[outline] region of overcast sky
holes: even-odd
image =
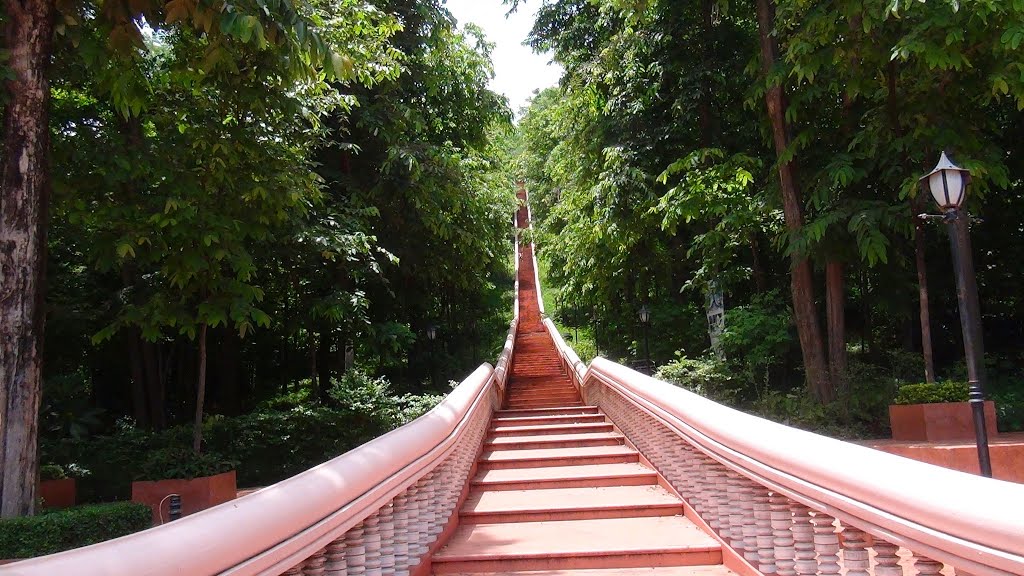
[[[489,42],[496,44],[492,55],[496,76],[491,82],[491,89],[508,97],[512,110],[519,116],[519,109],[526,105],[534,90],[557,85],[562,72],[561,67],[555,64],[548,64],[551,58],[549,54],[540,55],[534,54],[531,48],[522,44],[532,27],[536,7],[540,4],[539,0],[522,4],[517,12],[506,18],[507,6],[503,5],[501,0],[447,0],[446,4],[461,26],[468,22],[474,23],[483,29]]]

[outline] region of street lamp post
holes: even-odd
[[[430,345],[430,371],[431,385],[436,387],[436,377],[435,354],[435,344],[434,344],[437,334],[437,325],[432,324],[427,327],[426,335]]]
[[[920,179],[921,185],[927,188],[943,213],[942,217],[948,228],[957,283],[957,291],[969,386],[969,399],[972,411],[980,471],[983,476],[991,477],[992,473],[984,411],[983,364],[983,345],[980,308],[969,234],[970,214],[961,208],[966,195],[966,188],[970,180],[970,172],[954,164],[944,151],[935,169]]]
[[[650,317],[650,312],[645,303],[638,312],[640,321],[643,327],[644,347],[646,364],[650,372],[651,363],[649,351],[648,328]]]

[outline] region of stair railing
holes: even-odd
[[[957,576],[1024,575],[1024,485],[989,479],[923,463],[778,424],[730,408],[602,358],[595,359],[582,377],[585,402],[599,406],[681,495],[697,515],[752,568],[764,574],[795,575],[901,576],[911,560],[918,575],[936,575],[951,567]]]
[[[463,500],[471,471],[482,445],[493,411],[500,407],[500,394],[506,379],[519,315],[514,316],[497,371],[485,363],[460,384],[440,404],[416,420],[310,470],[246,496],[159,527],[95,545],[0,567],[0,573],[15,576],[168,576],[172,575],[293,576],[370,576],[387,574],[421,576],[430,568],[426,560]]]
[[[967,474],[792,428],[735,410],[600,357],[593,360],[588,369],[563,338],[550,318],[543,321],[555,344],[565,368],[582,391],[585,403],[598,406],[686,501],[692,512],[736,552],[749,571],[782,576],[836,575],[857,576],[902,576],[912,560],[917,575],[928,576],[953,573],[957,576],[1024,575],[1024,485]]]

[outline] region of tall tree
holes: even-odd
[[[775,5],[773,0],[756,0],[756,6],[760,44],[761,69],[768,83],[765,99],[776,154],[786,225],[791,233],[798,233],[804,224],[803,207],[804,200],[800,193],[795,161],[791,156],[790,128],[786,118],[787,108],[782,84],[775,68],[779,61],[777,39],[775,32]],[[801,253],[799,249],[790,248],[791,272],[790,286],[795,320],[800,341],[804,368],[808,385],[816,398],[823,402],[829,402],[836,396],[829,375],[819,318],[815,302],[813,283],[813,271],[807,254]]]
[[[57,9],[55,0],[32,0],[6,3],[6,27],[3,39],[10,57],[11,78],[4,83],[10,98],[4,110],[4,164],[0,234],[0,316],[4,338],[0,348],[0,441],[0,516],[7,517],[34,512],[35,457],[42,368],[41,339],[45,326],[42,304],[49,187],[49,89],[47,69],[53,54],[53,37]],[[289,73],[282,78],[314,80],[322,67],[331,75],[348,76],[352,59],[338,55],[320,36],[315,21],[288,2],[275,3],[273,10],[261,2],[240,3],[222,12],[221,7],[182,0],[177,2],[105,3],[98,5],[61,4],[65,21],[61,30],[70,37],[102,30],[109,44],[122,54],[133,54],[146,45],[140,23],[144,20],[157,27],[182,23],[179,27],[201,31],[209,45],[205,67],[230,66],[230,45],[247,45],[260,48],[275,47],[271,52]],[[119,90],[124,86],[115,82],[110,90],[115,106],[123,115],[139,111],[141,104]]]
[[[30,514],[34,511],[37,464],[35,455],[40,397],[44,323],[43,295],[47,213],[50,193],[49,154],[49,84],[47,76],[55,13],[53,0],[5,1],[6,28],[4,32],[9,77],[4,83],[8,98],[4,111],[2,192],[0,198],[0,518]]]

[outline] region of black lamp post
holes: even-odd
[[[969,233],[970,215],[961,209],[970,179],[970,172],[954,164],[943,151],[936,168],[920,179],[922,187],[927,187],[943,214],[942,218],[947,223],[957,283],[958,301],[968,375],[970,404],[972,409],[980,471],[983,476],[991,477],[992,473],[984,411],[983,366],[983,344],[979,298],[973,263]]]
[[[639,309],[638,313],[640,321],[643,327],[644,347],[646,364],[649,372],[651,363],[649,351],[648,328],[650,317],[650,312],[646,304]]]
[[[427,338],[430,343],[430,371],[431,385],[436,386],[435,347],[434,341],[435,342],[437,334],[437,325],[432,324],[427,327],[426,333]]]

